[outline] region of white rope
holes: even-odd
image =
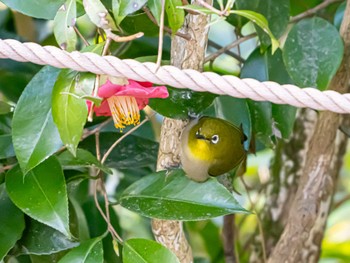
[[[252,79],[240,79],[234,76],[221,76],[215,73],[209,72],[201,73],[197,71],[188,69],[181,70],[173,66],[161,66],[156,73],[156,65],[153,63],[141,63],[131,59],[121,60],[112,56],[105,56],[103,57],[93,53],[81,53],[76,51],[69,53],[53,46],[47,46],[43,47],[34,43],[21,43],[15,40],[0,40],[0,58],[6,58],[23,62],[30,62],[42,65],[50,65],[59,68],[68,68],[80,71],[86,71],[98,74],[105,74],[118,77],[122,76],[131,79],[139,81],[147,81],[161,85],[167,85],[178,88],[188,88],[195,91],[207,91],[213,93],[222,95],[224,94],[239,98],[248,98],[258,101],[269,101],[278,104],[287,104],[299,107],[307,107],[319,110],[327,110],[339,113],[350,113],[350,94],[340,94],[332,90],[322,92],[314,88],[307,88],[301,89],[293,85],[282,85],[270,81],[262,82]]]

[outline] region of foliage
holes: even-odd
[[[124,137],[132,129],[117,130],[108,117],[92,117],[87,105],[88,99],[98,106],[102,99],[96,96],[95,88],[101,80],[92,74],[0,59],[0,212],[0,260],[7,262],[13,258],[29,262],[179,262],[173,253],[150,238],[148,217],[188,221],[185,228],[193,245],[194,255],[203,255],[212,262],[223,262],[224,256],[220,233],[222,225],[218,219],[227,214],[237,213],[236,221],[241,227],[235,247],[244,263],[248,257],[246,249],[256,217],[248,212],[251,205],[245,191],[242,197],[231,193],[214,178],[204,183],[195,183],[186,177],[181,169],[155,173],[161,116],[182,119],[203,114],[222,118],[242,127],[247,137],[244,148],[257,154],[260,164],[254,164],[254,157],[248,157],[246,178],[254,186],[249,195],[256,195],[261,184],[257,175],[257,166],[267,166],[264,155],[267,149],[273,149],[279,141],[290,139],[297,110],[289,105],[279,105],[168,87],[169,97],[150,99],[148,108],[141,112],[141,121],[150,118],[151,107],[157,114],[155,118],[141,126],[132,134]],[[325,90],[339,67],[343,54],[343,45],[338,31],[346,3],[338,3],[309,18],[303,17],[299,22],[289,18],[316,6],[320,1],[259,0],[215,1],[214,7],[185,5],[179,0],[165,0],[165,26],[169,32],[163,43],[163,64],[167,64],[170,57],[170,41],[184,24],[186,14],[196,12],[212,15],[212,19],[208,54],[215,54],[218,48],[229,44],[239,38],[247,38],[244,43],[217,56],[206,63],[206,70],[221,73],[234,72],[242,78],[251,78],[261,81],[274,81],[281,84],[293,84]],[[34,41],[42,45],[54,45],[69,51],[102,53],[106,37],[114,39],[143,32],[143,38],[135,37],[126,42],[113,42],[109,47],[110,53],[121,58],[137,58],[141,62],[154,61],[158,51],[158,33],[162,9],[161,1],[151,0],[128,1],[124,0],[0,0],[0,38],[15,38],[24,41]],[[324,242],[324,257],[332,258],[341,257],[347,262],[350,254],[343,251],[338,251],[331,239]],[[340,242],[348,249],[350,236]],[[116,232],[111,231],[103,216],[111,223]],[[339,195],[348,195],[348,188],[340,190]],[[238,184],[239,191],[244,191],[242,184]],[[338,219],[333,219],[332,230]],[[118,146],[110,148],[117,140]]]

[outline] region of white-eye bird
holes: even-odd
[[[227,172],[238,166],[246,157],[246,152],[243,145],[246,138],[242,130],[242,127],[238,127],[225,120],[209,117],[201,117],[201,118],[190,121],[183,131],[181,137],[181,151],[180,155],[182,167],[189,178],[195,181],[200,182],[206,181],[211,176],[218,176]]]

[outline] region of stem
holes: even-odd
[[[320,10],[325,8],[331,4],[339,2],[342,2],[342,0],[325,0],[325,1],[318,5],[313,8],[306,10],[306,11],[291,18],[289,22],[291,23],[295,23],[307,17],[315,14]]]
[[[239,61],[239,62],[244,63],[245,61],[242,57],[233,52],[229,50],[226,50],[224,53],[232,57],[233,57]],[[218,50],[224,47],[222,47],[222,46],[218,44],[211,40],[208,40],[208,45],[217,49]],[[212,60],[208,61],[212,63],[214,61]]]
[[[84,43],[86,45],[84,46],[88,46],[90,45],[89,43],[84,37],[81,33],[76,26],[73,26],[73,28],[76,33],[81,39]]]
[[[257,211],[253,210],[256,215],[259,232],[261,240],[261,244],[263,256],[263,262],[266,263],[267,261],[266,249],[265,242],[264,234],[262,224],[258,214]],[[240,177],[241,180],[245,188],[249,202],[250,202],[251,206],[253,206],[253,203],[248,190],[249,187],[248,186],[244,180],[243,177]]]
[[[253,33],[246,36],[240,38],[236,40],[230,44],[222,48],[210,55],[205,58],[204,62],[206,63],[206,62],[214,60],[219,56],[229,50],[239,45],[245,41],[250,39],[256,36],[256,33]]]
[[[101,161],[102,165],[105,162],[109,155],[118,144],[127,136],[136,130],[149,120],[149,117],[146,117],[140,124],[134,127],[120,137],[107,151],[104,155]]]
[[[223,238],[224,253],[225,257],[225,262],[228,263],[237,263],[236,259],[234,247],[235,233],[235,228],[234,224],[235,218],[234,214],[232,214],[224,216],[223,230],[222,234]]]
[[[162,56],[163,39],[164,29],[164,17],[165,9],[164,11],[165,5],[165,0],[161,0],[161,3],[162,7],[160,19],[159,34],[158,52],[157,60],[156,65],[156,70],[157,72],[161,64]]]
[[[151,22],[155,23],[154,24],[159,26],[156,20],[150,11],[147,7],[143,7],[143,10],[151,21]],[[175,35],[185,39],[189,41],[191,38],[189,34],[185,34],[180,32],[176,32]],[[165,26],[164,25],[163,30],[172,35],[173,34],[172,30],[169,27]]]

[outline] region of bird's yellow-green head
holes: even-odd
[[[238,127],[224,120],[210,117],[203,117],[201,118],[190,122],[183,132],[181,139],[181,162],[184,170],[191,179],[198,181],[204,181],[210,176],[217,176],[226,173],[239,165],[247,155],[243,145],[246,138],[241,127]]]

